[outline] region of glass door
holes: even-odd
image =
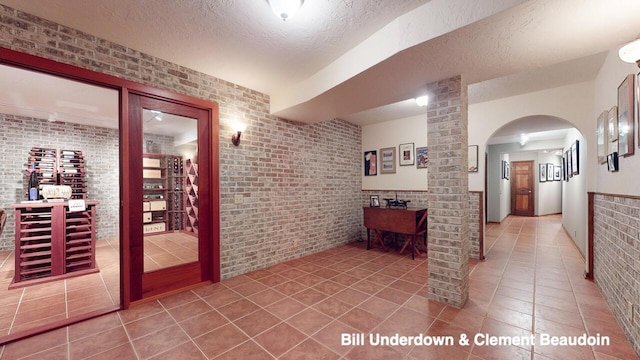
[[[211,119],[207,111],[186,105],[137,94],[129,94],[129,130],[130,148],[128,165],[130,177],[129,198],[131,265],[131,300],[135,301],[210,280],[211,247],[209,221],[200,221],[209,218],[211,205],[210,178],[210,156],[211,150],[210,133]]]

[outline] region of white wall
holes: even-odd
[[[635,155],[619,159],[619,171],[615,173],[608,172],[606,164],[601,165],[597,163],[597,154],[593,157],[589,156],[588,166],[596,174],[594,182],[588,186],[588,190],[606,193],[628,195],[640,195],[640,188],[635,180],[640,172],[640,155],[638,147],[638,124],[635,124],[636,149]],[[616,51],[610,51],[595,81],[595,92],[592,111],[590,118],[592,132],[595,132],[597,118],[603,110],[608,110],[617,105],[617,88],[628,74],[638,74],[638,67],[634,64],[625,63],[620,60]]]
[[[583,155],[587,152],[588,145],[581,133],[574,129],[569,132],[564,140],[564,144],[563,151],[570,149],[573,143],[579,139],[579,168],[580,174],[570,178],[569,182],[563,182],[562,203],[563,225],[583,255],[586,257],[587,230],[587,204],[588,200],[586,195],[587,189],[588,170],[587,163],[594,159]],[[595,149],[595,146],[590,147]]]
[[[594,82],[585,82],[571,85],[480,103],[469,105],[469,145],[480,145],[480,155],[486,147],[487,142],[496,130],[510,122],[526,116],[537,115],[546,115],[558,117],[570,122],[584,134],[589,142],[595,142],[595,129],[593,125],[595,119],[592,115],[594,88]],[[469,174],[469,190],[474,191],[484,191],[484,156],[479,156],[479,172]]]
[[[499,181],[500,195],[500,219],[502,220],[506,218],[511,212],[511,179],[509,175],[509,178],[502,179]],[[508,153],[504,153],[500,155],[500,167],[502,167],[502,161],[506,161],[510,167],[510,157]],[[501,173],[505,170],[501,170],[500,173]]]
[[[406,143],[414,143],[414,148],[427,146],[427,114],[370,125],[362,127],[362,155],[366,151],[377,150],[378,154],[378,176],[364,176],[364,163],[362,167],[362,190],[427,190],[427,175],[428,169],[417,169],[416,164],[409,166],[399,166],[398,157],[398,145]],[[396,151],[396,174],[380,174],[380,148],[395,147]]]

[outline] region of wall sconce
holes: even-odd
[[[242,132],[246,130],[246,125],[242,123],[237,122],[232,124],[232,127],[234,134],[232,134],[231,140],[233,144],[233,145],[238,146],[240,142]]]
[[[429,101],[429,97],[427,95],[423,95],[415,98],[416,104],[421,107],[427,107]]]
[[[629,63],[636,63],[640,68],[640,39],[637,39],[621,47],[619,51],[619,56],[622,61]]]
[[[305,0],[266,0],[274,13],[284,21],[291,18],[296,14],[303,4]]]

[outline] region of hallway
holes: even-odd
[[[429,301],[427,297],[427,261],[423,256],[412,261],[410,256],[364,249],[364,243],[353,243],[179,294],[7,345],[2,350],[2,359],[148,359],[320,359],[538,359],[638,359],[636,354],[620,329],[594,283],[583,279],[584,261],[563,229],[560,215],[534,218],[509,217],[500,224],[489,224],[486,229],[487,261],[471,261],[470,299],[462,310]],[[497,336],[523,336],[543,334],[565,336],[594,335],[598,333],[611,339],[611,346],[463,346],[459,345],[435,347],[417,346],[340,346],[341,333],[362,333],[441,336],[465,334],[472,338],[477,332]]]

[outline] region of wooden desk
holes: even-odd
[[[364,225],[367,229],[367,249],[371,248],[370,230],[374,230],[375,234],[374,245],[378,244],[386,251],[383,239],[384,232],[390,232],[404,235],[406,240],[401,250],[402,253],[410,245],[413,259],[415,255],[421,254],[415,243],[416,237],[420,235],[426,235],[427,223],[427,216],[428,212],[426,208],[410,208],[406,209],[400,208],[363,207],[364,217]]]

